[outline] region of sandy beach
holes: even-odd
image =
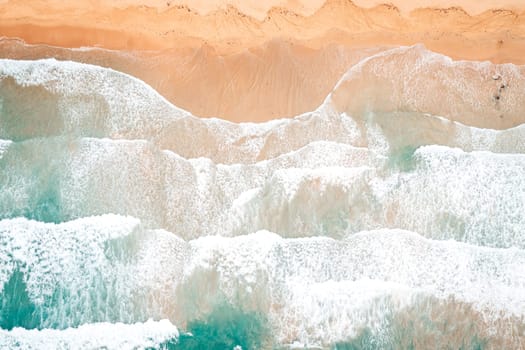
[[[0,34],[9,37],[19,37],[29,43],[41,43],[65,47],[95,46],[110,49],[141,50],[153,50],[210,45],[219,54],[229,54],[261,45],[275,38],[287,39],[309,48],[318,48],[331,42],[350,46],[409,45],[422,42],[430,49],[460,59],[490,60],[496,63],[505,62],[521,63],[524,59],[519,49],[523,46],[525,23],[525,5],[515,1],[506,8],[487,1],[484,8],[479,4],[469,13],[461,7],[462,0],[453,7],[437,8],[417,7],[427,2],[421,1],[404,1],[403,12],[394,4],[378,5],[370,8],[360,7],[349,0],[330,0],[322,4],[317,1],[300,2],[294,6],[285,6],[279,2],[267,2],[265,8],[251,7],[252,2],[234,3],[218,3],[217,8],[202,6],[199,2],[182,5],[173,2],[145,1],[139,4],[135,1],[119,2],[110,6],[102,2],[80,1],[72,5],[57,1],[29,1],[7,1],[0,5],[1,24]]]
[[[525,349],[525,0],[0,0],[0,349],[244,349]]]
[[[525,64],[525,4],[516,0],[498,2],[490,0],[475,2],[460,0],[443,2],[440,8],[430,7],[432,2],[424,0],[398,1],[385,6],[379,1],[316,0],[302,1],[268,1],[263,4],[253,1],[216,1],[212,3],[203,1],[149,1],[127,0],[108,3],[101,1],[80,1],[72,3],[34,0],[32,1],[0,1],[0,36],[5,36],[0,45],[0,58],[31,59],[50,57],[68,59],[110,67],[133,75],[145,81],[176,105],[202,117],[219,117],[234,121],[262,121],[282,117],[291,117],[312,110],[320,105],[344,73],[362,58],[394,46],[424,44],[428,49],[458,60],[490,61],[494,63]],[[98,48],[102,50],[68,50],[68,48]],[[20,38],[22,42],[5,38]]]

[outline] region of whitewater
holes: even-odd
[[[457,61],[418,46],[394,48],[364,59],[350,69],[316,110],[288,119],[259,123],[233,123],[216,118],[202,119],[174,106],[141,80],[107,68],[53,59],[31,61],[0,59],[0,348],[41,349],[406,349],[410,348],[515,349],[525,348],[525,123],[525,66]],[[501,130],[489,129],[494,118],[519,121],[515,127]]]

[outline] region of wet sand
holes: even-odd
[[[362,58],[394,46],[422,43],[428,48],[456,59],[525,64],[525,5],[515,0],[500,2],[455,0],[456,7],[447,8],[428,8],[429,0],[398,1],[393,5],[382,5],[377,2],[330,0],[325,3],[319,0],[295,1],[275,0],[262,4],[252,1],[193,1],[186,5],[181,1],[121,0],[108,5],[101,1],[81,1],[70,3],[59,1],[5,1],[0,1],[0,36],[19,38],[34,46],[4,39],[0,44],[0,58],[31,59],[52,57],[102,65],[131,74],[145,81],[176,105],[202,117],[219,117],[234,121],[260,121],[283,117],[291,117],[314,109],[319,106],[343,74]],[[69,48],[94,47],[108,50],[69,50]]]

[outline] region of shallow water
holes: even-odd
[[[292,119],[258,124],[236,124],[218,119],[200,119],[170,104],[143,82],[116,71],[72,62],[0,60],[0,348],[209,349],[277,349],[294,348],[327,349],[520,348],[525,342],[525,129],[519,125],[511,129],[488,129],[496,111],[518,122],[524,117],[525,79],[523,67],[455,62],[417,46],[384,52],[353,66],[318,109]],[[486,97],[493,87],[495,71],[511,84],[497,106]],[[407,85],[395,79],[389,59],[411,79]],[[440,101],[420,84],[440,81]]]

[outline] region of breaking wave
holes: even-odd
[[[525,342],[525,130],[521,124],[525,116],[523,67],[454,61],[418,46],[390,50],[365,59],[351,69],[317,110],[293,118],[258,124],[236,124],[218,119],[200,119],[170,104],[140,80],[112,70],[72,62],[0,60],[0,347],[39,348],[243,348],[517,348]]]

